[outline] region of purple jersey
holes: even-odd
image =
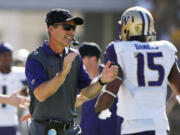
[[[95,113],[95,111],[94,107],[98,97],[97,95],[95,98],[89,101],[84,103],[82,107],[82,117],[80,125],[82,129],[82,135],[120,135],[120,124],[122,123],[122,119],[117,116],[116,114],[117,106],[116,108],[117,98],[111,107],[110,108],[111,113],[112,113],[111,117],[106,119],[107,120],[102,120],[98,118],[98,114]],[[101,73],[104,66],[100,65]]]
[[[109,44],[106,48],[106,50],[104,54],[104,60],[106,64],[108,60],[112,62],[113,63],[117,63],[117,58],[113,44],[112,42],[111,44]]]

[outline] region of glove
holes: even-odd
[[[105,110],[100,112],[100,114],[98,116],[99,119],[106,120],[108,118],[110,118],[112,113],[111,113],[109,109],[107,109]]]

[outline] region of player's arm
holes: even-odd
[[[109,82],[111,82],[116,78],[118,71],[118,66],[115,65],[111,66],[110,67],[111,63],[109,60],[105,66],[102,72],[102,74],[99,79],[94,79],[89,86],[86,87],[82,89],[80,93],[77,97],[75,105],[76,107],[81,105],[85,102],[92,99],[92,98],[96,97],[99,92],[100,92],[103,87],[103,84],[105,84]]]
[[[171,89],[175,95],[178,100],[178,97],[180,97],[180,71],[178,67],[177,63],[174,63],[174,64],[171,70],[170,74],[168,78],[170,87],[171,87]],[[180,99],[178,101],[180,104]]]
[[[170,97],[167,99],[166,104],[166,113],[169,114],[167,113],[171,112],[172,108],[178,103],[176,99],[176,96],[172,93]]]
[[[103,90],[99,96],[97,101],[95,105],[95,112],[98,113],[110,107],[113,103],[116,98],[118,91],[122,83],[123,73],[119,65],[118,75],[115,80],[110,83],[107,84],[105,88],[105,90]]]
[[[10,96],[8,95],[6,95],[0,94],[0,103],[4,104],[5,103],[9,103],[9,102],[10,98],[9,100]]]
[[[4,95],[0,94],[0,103],[10,104],[11,105],[22,108],[28,108],[30,101],[27,97],[21,96],[20,95],[20,91],[18,91],[10,95]]]

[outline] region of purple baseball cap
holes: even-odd
[[[46,16],[45,23],[46,21],[48,28],[51,24],[52,25],[56,23],[66,22],[71,20],[75,20],[74,21],[76,25],[81,25],[85,22],[84,21],[82,18],[78,17],[73,17],[72,13],[70,11],[63,9],[57,8],[59,9],[53,9],[48,12]]]
[[[11,52],[12,54],[13,48],[8,42],[3,42],[1,43],[0,44],[0,53],[9,52]]]

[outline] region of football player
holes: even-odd
[[[118,96],[118,105],[117,114],[124,118],[121,129],[121,133],[124,135],[167,135],[167,131],[169,131],[169,125],[166,113],[165,105],[166,101],[167,89],[167,84],[169,84],[177,98],[180,103],[180,74],[179,69],[176,62],[177,58],[176,56],[177,50],[175,46],[171,43],[167,41],[155,41],[156,37],[153,18],[149,11],[141,7],[132,7],[124,11],[118,25],[122,28],[121,29],[120,34],[123,41],[115,41],[109,44],[106,49],[105,56],[105,61],[110,60],[115,63],[119,64],[119,74],[116,80],[106,86],[106,90],[102,92],[95,106],[96,112],[99,112],[109,107],[113,102],[116,96]]]
[[[29,51],[25,49],[18,49],[20,50],[16,50],[13,54],[13,65],[19,67],[25,67],[26,60],[29,54]],[[28,122],[22,122],[21,119],[22,116],[28,113],[29,109],[24,109],[18,108],[18,115],[19,127],[18,127],[20,132],[22,135],[26,135],[28,134],[27,131],[28,133],[28,128],[27,126]],[[22,95],[28,97],[29,93],[28,94],[29,90],[28,92],[28,85],[26,81],[26,87],[24,87],[24,88],[21,92]]]
[[[12,94],[13,95],[17,98],[17,95],[15,94],[19,93],[20,94],[19,90],[23,89],[25,84],[26,80],[24,69],[25,68],[17,67],[12,67],[12,49],[11,45],[5,42],[0,44],[0,93],[5,97]],[[17,117],[17,107],[13,106],[11,105],[13,104],[9,104],[3,103],[5,104],[0,104],[0,134],[5,135],[16,135],[17,133],[18,120]],[[25,106],[28,107],[28,98],[25,98],[24,103]]]
[[[98,97],[97,95],[95,98],[89,101],[85,102],[82,106],[81,120],[80,124],[82,131],[82,135],[117,135],[117,128],[120,128],[120,126],[116,126],[119,122],[119,125],[122,121],[122,119],[117,116],[116,113],[117,108],[116,104],[117,102],[117,98],[116,100],[110,108],[104,111],[103,111],[98,115],[95,113],[94,106]],[[97,78],[101,73],[104,67],[104,65],[100,64],[100,56],[102,52],[102,51],[98,44],[97,44],[93,42],[82,42],[79,48],[79,52],[82,58],[82,60],[87,72],[88,72],[91,78]],[[81,105],[83,100],[81,98],[79,101],[79,96],[78,94],[75,106],[79,106]]]

